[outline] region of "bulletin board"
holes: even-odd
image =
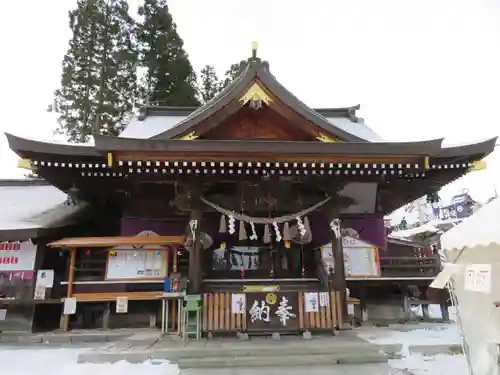
[[[348,237],[343,237],[344,268],[346,277],[380,277],[380,265],[378,252],[378,248],[361,240]],[[322,247],[322,258],[325,268],[334,268],[334,259],[331,244]]]
[[[167,250],[163,249],[151,250],[116,250],[110,249],[108,253],[106,271],[106,280],[142,279],[161,279],[165,277],[167,272]]]

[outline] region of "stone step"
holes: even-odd
[[[176,361],[180,369],[201,368],[229,368],[276,367],[310,366],[348,364],[385,363],[388,361],[387,356],[377,353],[359,355],[358,353],[345,353],[341,355],[337,354],[280,355],[278,354],[271,356],[248,356],[228,357],[194,358],[184,358]]]
[[[181,362],[185,360],[197,362],[208,361],[218,361],[213,358],[225,359],[230,358],[268,358],[272,362],[275,358],[282,357],[299,358],[313,356],[323,356],[327,358],[332,358],[333,363],[348,361],[352,358],[357,358],[358,363],[362,361],[385,361],[389,358],[398,358],[403,346],[399,344],[383,345],[377,345],[357,342],[355,343],[343,343],[335,345],[326,343],[294,345],[255,345],[244,347],[234,347],[222,345],[216,348],[210,348],[203,345],[190,348],[174,348],[139,350],[128,349],[115,351],[111,349],[103,350],[93,350],[80,353],[78,357],[78,363],[113,363],[123,360],[133,363],[139,363],[150,359],[157,360],[168,360],[174,362]]]
[[[153,358],[175,360],[187,358],[206,358],[229,357],[262,357],[285,356],[316,355],[347,355],[354,352],[358,355],[364,354],[369,355],[382,353],[389,353],[393,355],[402,349],[399,345],[387,345],[383,346],[364,343],[353,343],[345,345],[307,345],[266,345],[247,347],[194,348],[177,350],[151,350],[149,355]]]

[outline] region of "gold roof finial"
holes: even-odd
[[[251,47],[252,49],[252,58],[256,58],[257,56],[258,42],[256,41],[252,41]]]

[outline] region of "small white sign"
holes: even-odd
[[[72,315],[76,313],[77,302],[76,298],[65,298],[64,301],[64,307],[63,311],[64,315]]]
[[[37,300],[44,300],[46,297],[46,287],[41,285],[37,285],[35,286],[34,299]]]
[[[348,304],[347,307],[348,315],[350,315],[354,316],[355,312],[354,304]]]
[[[116,313],[127,313],[128,311],[128,297],[117,297],[116,304]]]
[[[37,273],[37,277],[36,284],[37,286],[41,286],[47,288],[52,288],[54,283],[54,271],[52,270],[38,270]]]
[[[328,292],[320,292],[319,295],[319,306],[322,307],[328,307],[329,305],[329,296]]]
[[[465,268],[465,272],[464,289],[468,291],[478,292],[488,294],[491,292],[491,264],[467,264]]]
[[[232,294],[231,297],[231,312],[234,314],[244,314],[246,307],[246,296],[247,295],[238,293],[239,294]]]
[[[318,312],[319,310],[319,302],[318,293],[308,292],[309,293],[304,293],[305,311],[306,312]]]
[[[4,321],[6,320],[7,310],[5,309],[0,309],[0,321]]]

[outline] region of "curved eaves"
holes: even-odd
[[[30,155],[34,153],[43,154],[49,154],[73,156],[98,156],[100,155],[94,147],[93,145],[61,144],[32,140],[16,136],[9,133],[3,133],[6,135],[10,148],[17,154],[22,157],[30,157]]]
[[[495,145],[498,137],[494,137],[485,141],[471,144],[463,145],[459,146],[447,147],[442,148],[440,152],[436,156],[441,158],[458,157],[464,157],[476,155],[481,155],[479,156],[484,157],[494,151]]]

